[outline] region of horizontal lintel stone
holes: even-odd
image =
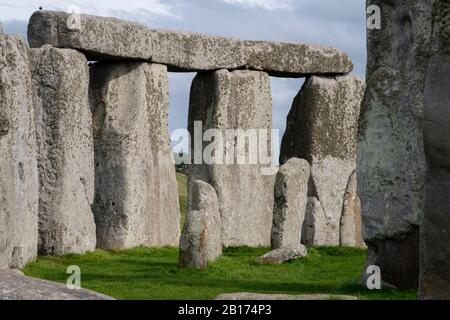
[[[31,16],[28,27],[28,40],[31,48],[38,48],[44,45],[51,45],[55,47],[75,49],[84,52],[89,60],[97,61],[106,59],[147,61],[167,65],[170,71],[179,72],[208,71],[222,69],[246,69],[266,71],[272,76],[289,77],[300,77],[310,74],[345,74],[351,72],[353,68],[353,64],[348,55],[338,49],[330,47],[303,43],[291,43],[260,41],[249,41],[198,33],[156,29],[150,29],[138,23],[121,20],[114,18],[85,15],[80,15],[79,19],[65,12],[47,11],[37,11]]]

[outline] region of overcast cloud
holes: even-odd
[[[56,1],[40,0],[0,1],[0,20],[6,33],[17,33],[25,36],[27,21],[31,14],[41,6],[45,9],[58,10],[65,10],[73,5],[79,6],[83,13],[105,16],[110,16],[137,21],[153,28],[167,28],[201,32],[249,39],[287,41],[316,43],[338,47],[349,54],[355,65],[354,74],[364,76],[366,56],[365,41],[365,0],[189,0],[116,0],[100,1],[78,0],[60,0]],[[194,74],[170,74],[170,115],[169,120],[170,130],[186,127],[188,99],[190,84]],[[274,128],[284,131],[287,114],[293,99],[301,87],[302,79],[271,79],[274,109]]]

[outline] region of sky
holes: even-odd
[[[246,39],[315,43],[337,47],[348,53],[355,66],[353,74],[364,77],[366,57],[365,18],[365,0],[188,0],[113,0],[101,1],[79,0],[22,0],[8,1],[0,0],[0,20],[5,33],[26,35],[27,20],[40,6],[48,10],[68,10],[73,6],[79,7],[82,13],[104,16],[110,16],[139,22],[153,28],[164,28],[200,32]],[[170,97],[169,127],[170,131],[181,128],[186,128],[190,85],[195,74],[169,73]],[[271,78],[273,105],[273,126],[283,133],[286,125],[286,117],[290,109],[293,99],[300,89],[303,79],[291,79]]]

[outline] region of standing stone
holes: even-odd
[[[39,192],[39,251],[44,254],[55,254],[82,253],[95,250],[96,244],[94,219],[91,209],[94,192],[94,161],[92,127],[92,118],[89,108],[89,98],[88,91],[89,77],[87,61],[83,54],[73,50],[52,48],[48,45],[40,49],[32,49],[30,57],[32,69],[33,85],[35,90],[36,126],[38,146]]]
[[[208,183],[214,187],[218,196],[221,216],[223,246],[269,246],[273,214],[273,197],[267,195],[273,194],[274,176],[264,176],[262,172],[266,161],[254,157],[259,153],[252,148],[259,147],[260,154],[267,154],[267,165],[271,165],[272,156],[270,131],[272,127],[272,107],[269,78],[266,73],[254,71],[233,71],[221,70],[210,73],[199,73],[194,80],[191,89],[189,113],[189,130],[193,140],[191,153],[196,164],[191,165],[189,169],[188,192],[188,203],[191,203],[192,181],[201,180]],[[202,134],[213,128],[217,129],[213,145],[216,159],[201,159],[202,151],[211,150],[211,143],[202,143]],[[238,154],[245,156],[246,161],[238,161]],[[252,132],[246,129],[262,129],[267,131],[256,130]],[[193,129],[200,123],[200,128]],[[250,142],[245,143],[246,136]],[[223,162],[219,160],[223,154]],[[225,143],[227,148],[221,148]]]
[[[307,201],[308,185],[310,174],[310,165],[306,160],[295,158],[291,158],[281,167],[276,177],[274,193],[275,198],[271,239],[271,245],[272,249],[277,249],[281,247],[290,245],[297,246],[301,244],[301,233],[304,220]]]
[[[13,230],[14,240],[12,256],[10,266],[14,268],[22,268],[29,262],[34,260],[37,254],[38,230],[38,205],[39,189],[37,159],[37,150],[35,126],[32,84],[28,55],[28,49],[25,41],[19,36],[6,36],[8,70],[11,80],[11,92],[12,96],[11,113],[11,144],[9,153],[12,158],[13,166],[14,202],[15,206],[12,218],[14,223]]]
[[[360,106],[365,87],[363,80],[352,76],[340,76],[332,78],[312,76],[308,78],[294,101],[288,117],[287,129],[282,141],[280,163],[285,163],[288,159],[295,157],[307,159],[311,165],[311,174],[308,193],[308,202],[302,236],[304,244],[317,245],[339,245],[340,226],[344,197],[350,176],[356,167],[356,139]]]
[[[13,169],[12,158],[10,157],[11,125],[11,89],[10,91],[11,81],[8,72],[6,54],[6,40],[0,24],[0,270],[9,268],[13,248],[12,233],[12,216],[14,211],[13,194],[14,190],[13,181]]]
[[[390,5],[380,0],[368,0],[367,5],[378,5],[381,9],[382,23],[381,30],[368,30],[368,47],[367,88],[362,108],[359,132],[357,178],[358,176],[358,191],[362,204],[363,233],[369,248],[377,257],[373,262],[381,267],[383,281],[401,288],[417,289],[419,269],[419,227],[423,209],[425,170],[422,125],[425,75],[430,53],[432,24],[432,0],[402,0]]]
[[[180,233],[179,220],[179,207],[176,178],[173,157],[170,149],[168,133],[168,89],[167,68],[161,64],[137,63],[127,63],[95,64],[91,71],[91,106],[94,118],[95,162],[96,183],[94,204],[93,209],[97,227],[98,247],[106,249],[118,249],[135,247],[141,245],[156,247],[178,245]]]
[[[207,183],[200,181],[194,181],[192,184],[192,206],[187,213],[185,225],[180,240],[180,267],[185,268],[202,268],[206,266],[208,262],[216,260],[222,253],[221,221],[220,218],[219,204],[215,189]]]
[[[365,248],[365,245],[362,233],[361,208],[361,202],[357,192],[357,183],[356,172],[353,172],[349,180],[345,195],[344,196],[343,208],[340,225],[340,246]]]
[[[424,112],[424,136],[427,165],[427,173],[425,187],[425,200],[424,215],[421,227],[421,266],[419,299],[434,300],[439,299],[446,300],[450,299],[450,201],[450,91],[448,85],[450,81],[450,27],[448,23],[450,16],[450,2],[439,0],[434,3],[433,54],[428,67],[426,78]]]

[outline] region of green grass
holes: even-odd
[[[186,176],[179,173],[177,173],[176,176],[177,181],[178,185],[179,196],[180,210],[180,220],[181,228],[183,227],[185,219],[187,207],[187,178]]]
[[[416,299],[416,293],[404,291],[390,290],[374,292],[362,289],[358,284],[367,251],[349,248],[309,248],[309,257],[279,266],[259,265],[254,262],[255,258],[267,252],[269,249],[232,248],[226,249],[223,256],[203,270],[186,270],[177,268],[178,250],[174,248],[151,249],[142,247],[137,249],[118,251],[98,251],[84,255],[71,255],[60,257],[40,257],[37,262],[30,264],[23,270],[27,275],[64,283],[68,276],[65,271],[69,265],[79,265],[82,273],[82,286],[120,299],[212,299],[220,293],[243,292],[301,294],[310,293],[319,293],[336,295],[345,294],[356,296],[360,299]],[[187,180],[185,175],[177,174],[179,189],[181,216],[181,224],[184,224],[187,202]]]
[[[120,299],[211,299],[220,293],[243,292],[300,294],[309,293],[320,293],[336,295],[343,294],[353,295],[361,299],[415,299],[417,295],[413,292],[392,290],[370,291],[363,289],[357,284],[364,264],[366,251],[349,248],[309,248],[309,257],[279,266],[259,265],[254,262],[255,258],[265,253],[269,249],[232,248],[226,249],[223,256],[203,270],[189,270],[177,268],[178,250],[174,248],[151,249],[141,247],[135,249],[120,251],[100,251],[83,255],[71,255],[60,257],[40,257],[37,262],[30,264],[23,270],[27,275],[64,283],[68,276],[65,272],[69,265],[79,265],[82,273],[82,286]]]

